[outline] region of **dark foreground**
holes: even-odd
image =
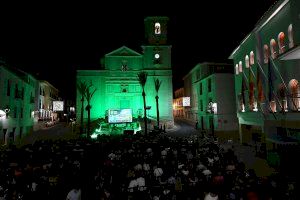
[[[86,200],[101,199],[198,199],[277,199],[281,200],[288,199],[296,199],[296,180],[279,174],[261,178],[257,177],[254,170],[246,169],[244,163],[238,161],[232,150],[225,150],[209,140],[195,136],[179,138],[175,138],[162,134],[150,137],[140,136],[123,136],[114,137],[104,136],[95,141],[80,139],[65,141],[61,140],[53,141],[38,141],[31,145],[25,146],[19,149],[12,147],[2,151],[0,161],[0,199],[19,199],[38,200],[82,199]]]

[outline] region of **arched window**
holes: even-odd
[[[278,43],[279,49],[279,53],[284,53],[285,51],[285,43],[284,45],[285,36],[284,32],[280,32],[278,36]]]
[[[274,60],[277,56],[277,44],[275,40],[273,39],[271,39],[270,44],[271,54],[271,56]]]
[[[250,53],[250,65],[253,65],[255,61],[254,58],[254,52],[252,50]]]
[[[245,57],[245,64],[246,68],[249,68],[250,66],[249,60],[249,56],[247,54]]]
[[[266,43],[264,46],[264,62],[265,64],[268,63],[269,58],[270,54],[268,45]]]
[[[243,72],[242,61],[240,61],[239,64],[239,72]]]
[[[155,25],[154,29],[155,27],[155,34],[161,34],[161,27],[160,23],[156,22]]]
[[[239,73],[239,66],[240,65],[236,64],[235,69],[236,75],[240,74]]]
[[[288,27],[288,36],[289,44],[289,48],[293,48],[294,46],[293,30],[293,27],[291,23]]]
[[[292,110],[300,110],[300,89],[299,82],[295,79],[291,79],[293,80],[290,80],[289,84],[289,88],[292,102],[291,103],[292,105],[291,106]]]

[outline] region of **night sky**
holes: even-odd
[[[0,12],[0,55],[8,64],[35,75],[40,79],[47,80],[60,90],[62,98],[75,99],[75,69],[99,69],[101,56],[125,45],[141,53],[141,45],[145,44],[144,31],[144,17],[149,16],[166,16],[170,18],[168,30],[168,40],[172,47],[172,61],[174,90],[183,85],[182,77],[199,62],[211,61],[218,62],[230,62],[227,58],[242,40],[254,27],[256,23],[275,1],[271,0],[231,1],[217,1],[211,0],[206,3],[199,1],[187,4],[188,1],[181,1],[161,4],[160,1],[145,1],[135,4],[124,1],[114,1],[109,4],[90,4],[86,3],[74,4],[49,4],[19,5],[2,5]]]

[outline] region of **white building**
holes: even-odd
[[[184,77],[184,86],[185,96],[191,96],[191,107],[189,108],[185,107],[185,115],[187,119],[194,120],[194,122],[198,121],[198,128],[205,130],[213,130],[220,138],[237,139],[238,134],[237,133],[238,127],[237,118],[235,112],[234,82],[233,71],[231,65],[220,63],[199,63]]]
[[[43,80],[39,80],[39,82],[38,86],[36,90],[37,95],[35,108],[36,108],[35,116],[35,120],[38,121],[51,121],[57,119],[57,115],[53,110],[53,101],[54,101],[58,100],[59,90],[47,81]]]
[[[35,78],[31,75],[17,69],[12,68],[2,64],[0,67],[0,110],[5,111],[3,110],[10,111],[5,115],[1,115],[0,120],[0,144],[6,144],[10,141],[11,142],[17,142],[21,140],[23,136],[32,132],[33,128],[33,113],[34,109],[35,89],[37,82]]]

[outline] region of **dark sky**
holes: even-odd
[[[75,69],[98,69],[100,59],[103,55],[124,45],[141,53],[141,46],[144,42],[144,17],[149,16],[168,16],[170,20],[168,30],[168,35],[169,42],[172,46],[172,61],[174,89],[179,88],[183,84],[182,77],[199,62],[209,61],[220,62],[228,62],[227,58],[234,49],[251,30],[263,14],[275,1],[273,0],[230,1],[210,0],[206,2],[201,0],[190,4],[188,0],[169,3],[161,1],[140,1],[140,3],[127,3],[130,1],[111,1],[105,4],[73,3],[66,4],[56,3],[48,4],[18,5],[1,5],[0,16],[0,55],[10,64],[32,74],[39,74],[39,79],[46,79],[61,91],[61,96],[69,99],[75,98]]]

